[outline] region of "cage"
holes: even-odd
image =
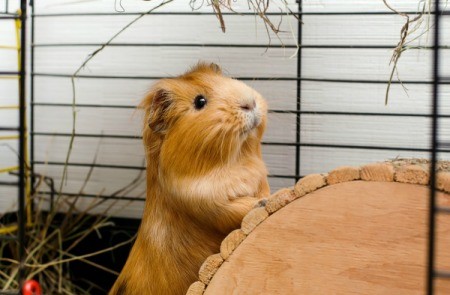
[[[94,284],[82,285],[93,293],[107,290],[123,264],[130,244],[125,244],[137,230],[145,199],[145,167],[141,133],[142,115],[136,107],[155,80],[180,74],[200,60],[211,61],[221,65],[226,74],[250,85],[265,97],[269,104],[268,125],[262,145],[264,159],[268,167],[272,192],[293,185],[305,175],[329,171],[336,167],[382,161],[398,158],[419,158],[448,160],[450,101],[449,14],[446,1],[440,1],[440,8],[434,1],[374,1],[363,4],[357,1],[272,1],[264,14],[275,27],[275,32],[255,10],[254,1],[233,1],[233,10],[222,10],[219,15],[210,1],[159,1],[33,1],[29,3],[4,0],[0,2],[0,121],[2,141],[0,145],[0,210],[6,223],[16,223],[18,230],[5,231],[4,238],[17,239],[18,260],[27,259],[24,246],[27,234],[33,227],[34,209],[39,208],[46,212],[56,212],[52,218],[64,224],[64,212],[87,213],[82,223],[86,225],[96,222],[102,238],[94,236],[97,228],[91,229],[87,238],[74,247],[72,256],[95,252],[116,244],[126,246],[93,257],[91,262],[115,270],[110,272],[83,261],[60,263],[55,272],[70,272],[70,278],[84,281],[87,273],[96,273],[98,289]],[[446,272],[435,272],[433,263],[434,217],[439,210],[430,202],[430,254],[428,294],[432,294],[433,276],[449,277]],[[27,275],[20,266],[19,273],[5,283],[4,291],[20,288]],[[407,21],[411,21],[405,43],[401,43]],[[435,181],[431,176],[431,202],[434,198]],[[95,221],[96,213],[106,217]]]

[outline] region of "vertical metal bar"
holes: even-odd
[[[297,77],[301,78],[302,70],[301,68],[302,64],[302,22],[300,21],[302,18],[302,0],[297,0],[298,6],[299,17],[298,24],[298,46],[299,46],[297,54]],[[301,113],[300,115],[301,107],[301,79],[298,79],[297,80],[297,84],[296,86],[297,90],[296,94],[297,98],[296,105],[297,114],[296,119],[296,143],[300,143],[301,138],[300,134],[301,130]],[[295,169],[296,181],[298,181],[300,175],[300,154],[301,148],[299,144],[296,147],[296,156]]]
[[[25,131],[26,109],[26,82],[25,84],[26,76],[26,30],[27,8],[26,0],[21,0],[21,17],[20,15],[21,23],[20,58],[21,62],[19,72],[20,72],[19,87],[19,145],[19,185],[18,208],[18,231],[19,253],[19,258],[20,262],[19,266],[18,275],[19,288],[20,290],[24,279],[24,269],[23,262],[25,251],[25,179],[26,175],[25,170],[25,150],[26,148],[25,143],[26,129]]]
[[[34,186],[35,180],[34,171],[35,173],[34,166],[35,155],[34,144],[34,129],[35,131],[34,124],[35,124],[34,117],[34,75],[30,75],[30,130],[29,134],[30,140],[30,159],[31,181],[31,195],[35,194],[34,193]],[[35,10],[34,9],[34,1],[30,0],[31,14],[31,25],[30,29],[31,33],[31,37],[30,56],[30,73],[34,73],[34,49],[35,33],[34,29],[35,25],[34,24],[35,20],[34,15]]]
[[[428,259],[427,282],[427,294],[432,295],[434,291],[435,243],[436,213],[436,205],[435,201],[436,197],[436,166],[438,142],[438,136],[439,94],[439,42],[440,44],[439,35],[439,26],[440,15],[439,0],[435,1],[434,18],[435,22],[434,27],[433,64],[432,74],[433,81],[432,88],[433,92],[432,103],[431,142],[431,154],[430,177],[430,187],[429,210],[429,221]]]

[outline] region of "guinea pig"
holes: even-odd
[[[159,80],[152,88],[141,104],[145,112],[145,122],[143,132],[143,140],[146,154],[147,196],[142,220],[137,237],[124,267],[109,294],[132,295],[152,294],[156,295],[175,294],[185,294],[190,284],[197,280],[198,271],[205,258],[220,251],[220,243],[227,234],[239,227],[244,216],[263,198],[268,197],[270,193],[267,177],[267,170],[261,155],[261,141],[267,121],[267,105],[260,94],[242,82],[223,75],[220,67],[215,64],[200,63],[184,74],[176,77]]]

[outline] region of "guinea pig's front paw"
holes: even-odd
[[[265,207],[267,203],[268,200],[266,198],[262,198],[264,199],[261,199],[255,204],[253,208]]]

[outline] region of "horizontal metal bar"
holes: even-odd
[[[115,200],[136,201],[145,201],[145,197],[139,197],[121,196],[105,195],[93,194],[89,194],[81,193],[83,194],[73,193],[69,193],[63,192],[62,194],[63,196],[78,197],[76,196],[82,197],[95,198],[108,199]],[[279,175],[281,176],[273,176],[269,175],[269,177],[280,178],[291,178],[295,179],[295,176]],[[41,191],[40,194],[49,195],[53,193],[45,191]]]
[[[436,270],[434,272],[434,277],[444,279],[450,279],[450,271]]]
[[[15,127],[0,127],[0,131],[19,131],[19,128]]]
[[[0,15],[0,20],[13,20],[20,19],[20,16],[16,15]]]
[[[204,47],[237,48],[298,48],[295,44],[286,45],[282,44],[234,44],[190,43],[110,43],[107,47]],[[390,45],[312,45],[314,44],[309,45],[301,44],[298,47],[308,49],[393,49],[397,47]],[[46,43],[41,44],[32,44],[31,46],[36,48],[55,47],[99,47],[105,45],[102,43]],[[435,48],[432,46],[418,46],[416,47],[408,47],[413,50],[415,49],[428,50]],[[438,49],[450,49],[450,46],[441,45]]]
[[[113,108],[130,109],[134,109],[138,108],[136,106],[128,105],[117,105],[97,104],[76,104],[74,105],[70,103],[37,103],[35,102],[30,104],[37,106],[61,107],[71,107],[75,106],[76,107],[97,108]]]
[[[147,167],[140,166],[136,166],[116,165],[102,164],[80,163],[68,163],[68,166],[83,167],[93,167],[100,168],[121,169],[141,170],[145,170],[146,168]],[[51,162],[37,161],[32,162],[35,164],[49,165],[58,166],[63,166],[66,164],[63,162]],[[278,178],[290,178],[294,179],[297,177],[294,175],[269,175],[269,177]]]
[[[173,78],[173,76],[119,76],[97,75],[77,75],[76,78],[102,79],[125,79],[148,80],[156,80],[168,78]],[[295,81],[299,79],[295,77],[276,77],[278,78],[272,77],[235,77],[235,79],[242,80],[248,80],[253,81],[253,80],[284,81]],[[39,77],[54,77],[67,78],[71,78],[74,76],[71,74],[47,73],[37,73],[35,72],[30,74]]]
[[[0,71],[0,76],[19,76],[20,74],[20,72],[14,71]]]
[[[398,117],[432,117],[432,114],[422,114],[400,113],[379,113],[357,112],[347,112],[325,111],[308,111],[286,110],[270,110],[269,108],[268,113],[294,114],[300,114],[323,115],[341,115],[364,116],[375,116]],[[60,107],[75,107],[98,108],[108,108],[131,109],[136,109],[138,106],[128,105],[119,105],[97,104],[75,104],[75,105],[68,103],[32,103],[32,105],[37,106]],[[440,115],[437,117],[446,118],[450,118],[450,115]]]
[[[108,138],[127,139],[142,139],[142,136],[123,135],[109,134],[91,134],[81,133],[78,133],[74,134],[74,137],[96,138]],[[61,133],[41,132],[31,132],[30,134],[37,136],[43,136],[62,137],[72,137],[72,133]]]
[[[351,12],[345,11],[347,12],[302,12],[301,15],[307,15],[322,16],[345,15],[349,16],[358,15],[398,15],[399,13],[403,14],[416,15],[420,13],[417,11],[400,11],[396,13],[391,11],[360,12]],[[445,15],[450,11],[443,11],[442,10],[441,15]],[[427,12],[427,14],[434,15],[434,11],[429,11],[431,12]]]
[[[82,167],[91,167],[102,168],[119,169],[140,170],[144,170],[147,168],[143,166],[135,166],[121,165],[103,164],[83,163],[76,163],[72,162],[67,164],[67,166]],[[66,164],[63,162],[56,162],[34,161],[31,163],[38,165],[44,165],[59,166],[63,166]]]
[[[83,197],[96,198],[105,199],[118,200],[137,201],[145,201],[145,197],[139,197],[119,196],[104,195],[92,194],[87,194],[67,193],[63,192],[62,195],[63,196],[78,197],[76,196]],[[50,195],[53,193],[44,191],[42,192],[38,192],[41,194]]]
[[[436,210],[438,213],[450,214],[450,207],[442,206],[438,206],[437,205]]]
[[[0,186],[17,186],[20,184],[17,182],[12,182],[4,181],[0,181]]]
[[[76,75],[76,78],[80,78],[99,79],[126,79],[157,80],[167,78],[172,78],[174,77],[166,76],[118,76],[96,75]],[[32,72],[31,75],[37,77],[46,77],[67,78],[71,78],[74,76],[71,74],[49,73],[42,73]]]
[[[268,113],[285,113],[300,114],[323,115],[336,115],[341,116],[339,115],[362,116],[372,116],[393,117],[432,117],[432,114],[424,114],[402,113],[385,113],[353,112],[349,112],[327,111],[311,111],[279,110],[269,110]],[[450,118],[450,114],[448,115],[440,115],[437,117],[446,118]]]
[[[245,81],[297,81],[299,80],[304,81],[319,82],[342,83],[379,84],[386,84],[389,82],[386,80],[370,80],[348,79],[334,79],[316,78],[294,77],[234,77],[235,79]],[[157,80],[167,78],[174,78],[169,76],[119,76],[97,75],[77,75],[76,78],[103,79],[132,79],[153,80]],[[41,73],[35,72],[31,75],[39,77],[50,77],[71,78],[74,76],[70,74],[46,73]],[[392,81],[391,84],[416,84],[429,85],[433,84],[433,81]],[[450,84],[450,81],[444,82],[440,84]]]
[[[312,147],[329,148],[350,149],[373,150],[387,150],[400,151],[423,152],[430,152],[432,149],[422,148],[416,148],[398,147],[376,146],[351,145],[327,144],[317,143],[319,144],[311,143],[297,143],[293,142],[289,143],[271,142],[262,142],[263,145],[286,146],[295,146]],[[437,150],[440,152],[449,153],[450,150]]]
[[[305,144],[300,144],[300,146],[310,146],[332,148],[340,148],[359,149],[382,150],[396,150],[411,151],[430,152],[426,149],[416,149],[396,147],[383,147],[361,146],[355,146],[333,145]],[[78,163],[68,163],[68,166],[83,167],[91,167],[113,169],[120,169],[141,170],[145,170],[145,167],[141,166],[114,165],[106,164],[79,163]],[[63,166],[66,164],[63,162],[55,162],[33,161],[34,164],[48,165],[59,166]],[[279,178],[290,178],[295,179],[300,177],[293,175],[277,175],[273,174],[268,177]],[[287,144],[281,143],[263,143],[269,145],[285,145]],[[445,152],[450,152],[449,150]]]
[[[397,150],[414,151],[425,152],[429,152],[429,149],[423,149],[399,147],[387,147],[365,146],[343,145],[321,144],[316,144],[280,142],[262,142],[263,145],[282,146],[310,146],[317,147],[340,148],[365,149],[372,149],[379,150],[377,149]],[[100,138],[106,138],[129,139],[142,139],[142,136],[121,135],[111,134],[90,134],[76,133],[75,137]],[[66,137],[70,137],[73,135],[70,133],[62,133],[40,132],[34,132],[31,134],[38,136],[45,136]]]
[[[88,133],[79,133],[71,134],[73,133],[41,132],[30,132],[31,135],[38,136],[64,137],[70,137],[74,136],[75,137],[96,138],[100,138],[133,139],[142,139],[142,136],[138,135],[134,135],[112,134]],[[263,144],[268,145],[296,146],[298,145],[302,146],[302,144],[281,142],[263,142]],[[390,149],[396,150],[401,149],[405,150],[409,150],[411,149],[400,147],[402,148],[387,148]],[[414,149],[411,151],[430,151],[427,149],[419,149],[421,150]],[[449,145],[444,145],[440,147],[450,147],[450,143]],[[353,148],[358,148],[361,146],[353,146]],[[372,148],[377,149],[377,146]],[[336,145],[331,147],[337,147]],[[363,145],[361,148],[365,148]],[[445,149],[440,151],[446,151]]]
[[[270,44],[213,44],[191,43],[110,43],[107,47],[209,47],[232,48],[297,48],[296,45]],[[52,43],[54,44],[33,44],[32,46],[36,48],[45,47],[98,47],[105,45],[101,43]],[[395,48],[393,45],[389,49]]]
[[[315,147],[328,148],[351,149],[374,150],[387,150],[400,151],[423,152],[430,152],[430,149],[424,148],[417,148],[397,147],[375,146],[349,145],[325,144],[302,143],[288,142],[262,142],[263,145],[280,146],[292,146]],[[74,137],[100,138],[106,138],[129,139],[142,139],[142,136],[121,135],[109,134],[89,134],[77,133]],[[32,134],[36,136],[45,136],[66,137],[70,137],[73,135],[70,133],[61,133],[39,132],[33,132]],[[439,152],[450,153],[450,150],[440,149]]]
[[[85,16],[124,16],[141,15],[146,13],[144,12],[118,12],[114,13],[92,12],[87,13],[54,13],[56,14],[36,13],[31,16],[33,17],[62,17]],[[212,12],[201,12],[197,11],[183,12],[161,12],[153,11],[147,15],[171,15],[178,16],[182,15],[189,16],[215,16],[216,14]],[[253,16],[257,15],[253,12],[243,12],[239,13],[231,12],[222,12],[222,15],[226,15]],[[288,13],[276,12],[266,12],[265,15],[272,16],[286,16]],[[294,13],[289,13],[289,15],[299,15],[299,13],[292,12]]]
[[[341,83],[354,83],[373,84],[386,84],[390,81],[386,80],[372,80],[350,79],[335,79],[309,78],[302,77],[300,78],[295,78],[302,81],[319,82]],[[402,81],[394,80],[390,83],[393,84],[416,84],[429,85],[433,84],[433,81],[425,81],[421,80],[417,81]],[[446,83],[441,83],[444,84]]]
[[[352,12],[347,11],[343,12],[304,12],[298,13],[294,12],[288,14],[293,15],[299,15],[306,16],[310,15],[319,16],[333,16],[344,15],[348,16],[367,15],[396,15],[396,13],[389,11],[376,11],[356,12]],[[32,17],[55,17],[78,16],[117,16],[140,15],[143,13],[141,12],[121,12],[113,13],[92,12],[88,13],[57,13],[53,14],[39,13],[32,15]],[[212,12],[201,12],[197,11],[185,12],[158,12],[154,11],[149,14],[154,15],[173,15],[202,16],[206,16],[210,15],[215,16],[216,14]],[[222,12],[222,15],[235,15],[253,16],[257,15],[253,12],[243,12],[239,13],[229,12]],[[268,12],[264,15],[281,16],[286,16],[286,13],[276,12]],[[404,11],[400,13],[410,14],[413,15],[418,14],[418,11]],[[442,14],[445,15],[449,12],[447,11],[443,11]],[[434,12],[430,12],[430,14],[434,14]]]

